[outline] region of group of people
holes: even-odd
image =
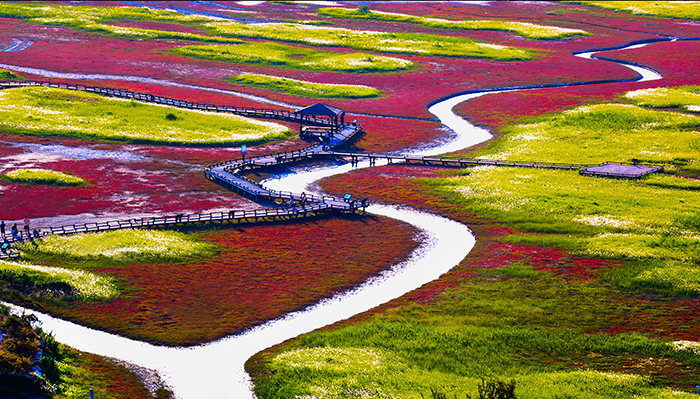
[[[14,239],[19,239],[23,237],[29,238],[31,237],[30,232],[30,221],[26,216],[23,221],[24,223],[24,234],[23,236],[17,225],[17,223],[13,223],[10,229],[10,236]],[[5,221],[0,221],[0,235],[3,239],[7,237]],[[35,230],[35,236],[38,236],[38,231]]]
[[[306,203],[307,201],[306,194],[305,192],[301,194],[300,203],[301,207],[305,209]],[[295,206],[294,198],[292,197],[289,202],[287,206],[291,207]]]

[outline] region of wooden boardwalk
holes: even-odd
[[[663,167],[655,165],[644,166],[637,163],[632,164],[626,163],[583,164],[530,162],[526,161],[495,160],[483,159],[459,159],[424,156],[384,154],[378,153],[359,153],[336,151],[324,151],[316,154],[320,156],[332,156],[339,159],[344,159],[356,165],[360,159],[367,159],[372,167],[378,159],[386,160],[388,164],[399,163],[449,167],[470,167],[484,165],[514,167],[525,167],[547,169],[556,169],[579,170],[579,174],[605,177],[628,178],[638,178],[649,173],[663,172]]]
[[[333,135],[328,142],[312,145],[301,150],[276,154],[259,156],[246,159],[232,160],[209,166],[204,172],[206,178],[233,191],[237,192],[254,200],[264,199],[273,200],[279,199],[284,200],[293,200],[299,202],[303,199],[300,193],[282,192],[266,188],[260,184],[244,177],[241,173],[243,171],[287,164],[326,155],[328,149],[342,145],[362,130],[362,125],[344,125],[342,129]],[[354,212],[360,208],[364,209],[368,205],[367,201],[347,201],[333,197],[306,195],[306,201],[313,204],[325,204],[333,210],[343,212]]]
[[[333,125],[330,120],[283,110],[239,107],[197,103],[123,90],[81,85],[73,85],[36,81],[18,82],[0,82],[0,89],[39,86],[82,91],[187,109],[229,113],[255,118],[262,118],[337,128],[338,132],[327,138],[317,136],[318,142],[300,150],[227,161],[208,166],[204,171],[205,178],[254,200],[287,201],[293,200],[298,205],[284,208],[266,208],[253,211],[235,210],[205,214],[179,215],[88,223],[77,225],[51,227],[34,237],[8,236],[5,240],[9,243],[19,242],[52,234],[67,234],[141,228],[154,228],[194,223],[218,222],[252,223],[290,220],[327,214],[363,212],[369,204],[367,200],[348,200],[327,196],[316,196],[269,189],[243,176],[242,172],[322,157],[331,157],[357,164],[360,159],[367,159],[372,167],[380,158],[390,164],[397,163],[451,167],[470,167],[482,165],[579,170],[580,174],[600,176],[628,178],[638,178],[645,174],[663,171],[663,167],[604,163],[599,165],[585,164],[550,163],[477,159],[461,159],[408,155],[344,152],[335,150],[355,137],[363,130],[360,124]],[[0,254],[0,259],[13,259],[19,256],[18,252],[10,248]]]

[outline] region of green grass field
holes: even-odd
[[[334,7],[332,8],[322,8],[317,11],[318,15],[328,17],[346,19],[363,19],[385,21],[415,23],[434,28],[457,30],[495,30],[512,32],[524,37],[532,39],[557,39],[588,34],[583,30],[512,21],[484,20],[473,20],[463,21],[424,17],[412,15],[365,10],[361,8],[353,9]]]
[[[204,24],[213,34],[303,43],[311,45],[324,46],[337,46],[381,52],[413,54],[428,56],[441,56],[490,59],[506,61],[513,60],[526,60],[534,58],[535,54],[530,50],[479,42],[468,38],[460,37],[399,32],[393,33],[354,30],[342,28],[322,27],[310,25],[287,23],[272,23],[250,24],[231,22],[210,22]]]
[[[700,133],[692,129],[700,127],[700,117],[683,113],[648,109],[628,104],[600,104],[580,107],[552,116],[538,118],[529,123],[512,126],[503,130],[509,135],[482,155],[485,158],[546,162],[579,163],[630,162],[635,159],[651,162],[683,161],[697,157]]]
[[[700,1],[659,1],[655,2],[623,1],[576,1],[576,3],[631,13],[641,15],[653,15],[657,16],[675,18],[695,20],[700,19]]]
[[[323,84],[265,75],[253,74],[243,74],[235,76],[229,77],[226,80],[234,84],[247,86],[303,97],[311,98],[334,99],[359,99],[376,98],[382,95],[382,91],[372,87],[357,85],[329,84]]]
[[[42,185],[69,186],[67,187],[83,186],[88,185],[86,181],[80,177],[53,170],[41,169],[17,169],[0,175],[0,180],[15,183],[33,184]]]
[[[260,43],[245,43],[234,45],[195,45],[172,48],[171,53],[178,55],[220,61],[256,65],[307,70],[318,70],[340,72],[348,72],[369,73],[398,71],[412,68],[414,64],[410,61],[394,57],[381,56],[365,53],[341,53],[311,49],[275,43],[264,42]]]
[[[98,267],[100,263],[82,262],[86,260],[100,260],[108,262],[165,261],[180,261],[208,255],[214,250],[214,246],[196,240],[188,235],[172,231],[142,230],[115,230],[115,231],[69,235],[51,235],[44,238],[37,245],[26,243],[18,247],[25,254],[25,258],[53,264],[67,263],[70,259],[90,267]]]
[[[477,386],[482,379],[516,380],[516,395],[521,398],[610,398],[627,397],[650,398],[693,398],[691,394],[658,387],[657,383],[644,375],[643,362],[650,358],[661,363],[675,362],[697,368],[700,360],[690,349],[679,350],[679,344],[668,343],[635,334],[600,334],[591,332],[614,320],[619,313],[613,301],[617,294],[606,287],[568,282],[545,272],[528,271],[515,266],[483,274],[441,294],[438,302],[423,304],[407,304],[355,324],[304,335],[266,358],[264,364],[269,373],[255,382],[259,397],[298,397],[337,398],[357,397],[418,399],[431,397],[431,388],[451,398],[477,397]],[[641,366],[628,373],[607,371],[632,362]],[[571,368],[572,363],[584,364],[579,368]]]
[[[60,296],[65,295],[87,301],[112,299],[118,297],[118,291],[112,278],[80,270],[73,270],[64,268],[39,266],[23,262],[12,262],[0,260],[0,275],[4,281],[22,281],[26,284],[30,284],[39,289],[56,291],[60,284],[70,286],[70,292],[62,292]]]
[[[107,98],[96,94],[68,90],[40,87],[30,87],[4,90],[0,94],[0,131],[7,134],[43,136],[63,136],[76,137],[88,140],[111,140],[140,143],[198,145],[236,145],[246,143],[259,143],[286,139],[291,132],[288,128],[275,123],[259,121],[234,115],[183,110],[131,101]]]

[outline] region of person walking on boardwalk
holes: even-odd
[[[0,222],[0,235],[3,239],[4,238],[6,233],[5,232],[5,228],[6,226],[4,220]]]
[[[30,221],[29,221],[28,217],[25,216],[23,221],[24,223],[24,228],[27,238],[31,237],[30,236],[30,229],[29,225]]]
[[[11,233],[12,237],[16,239],[17,237],[18,230],[17,223],[14,223],[11,227]]]

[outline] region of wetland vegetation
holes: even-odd
[[[6,181],[12,183],[18,183],[44,185],[67,186],[67,187],[84,186],[88,183],[83,179],[77,176],[57,171],[45,169],[16,169],[0,175],[0,180]]]
[[[143,143],[198,145],[232,145],[282,140],[292,133],[289,129],[279,124],[251,119],[234,115],[175,109],[128,100],[112,99],[96,94],[70,90],[40,87],[27,87],[3,90],[0,94],[0,131],[7,134],[77,137],[89,140],[110,140]]]
[[[245,64],[309,70],[368,73],[396,71],[413,68],[413,62],[394,57],[380,56],[367,53],[342,53],[318,50],[282,44],[265,42],[253,42],[234,45],[193,45],[173,48],[171,53],[190,57]]]
[[[255,74],[242,74],[236,76],[228,77],[226,81],[241,85],[303,97],[312,98],[341,99],[356,99],[375,98],[381,96],[382,91],[372,87],[357,85],[329,84],[323,84],[265,75]]]
[[[320,16],[344,19],[361,19],[382,21],[416,23],[427,27],[434,28],[457,30],[491,30],[512,32],[524,37],[532,39],[556,39],[589,34],[582,30],[537,24],[525,22],[494,20],[465,20],[461,21],[404,14],[375,11],[371,11],[366,6],[355,9],[351,9],[339,7],[321,8],[317,12]]]

